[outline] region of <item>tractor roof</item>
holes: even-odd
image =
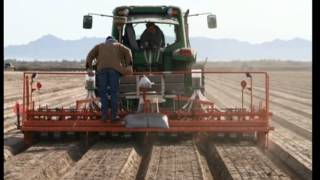
[[[129,11],[129,15],[138,14],[158,14],[167,13],[167,11],[170,7],[171,8],[178,10],[179,13],[181,13],[181,9],[179,7],[175,6],[119,6],[114,9],[113,14],[116,15],[116,13],[120,10],[124,9],[128,9]]]
[[[143,23],[152,22],[166,24],[172,24],[179,25],[177,18],[173,17],[167,17],[156,15],[151,15],[147,16],[143,15],[133,15],[128,17],[127,23]]]

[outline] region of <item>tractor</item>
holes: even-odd
[[[21,123],[19,115],[18,124],[24,134],[25,141],[31,145],[34,138],[33,134],[39,132],[136,132],[147,133],[151,132],[172,133],[248,133],[255,134],[258,143],[265,147],[267,143],[268,132],[274,128],[269,126],[269,118],[271,114],[269,110],[269,75],[265,72],[224,72],[206,71],[203,65],[196,63],[198,53],[190,46],[188,18],[201,15],[207,15],[207,23],[209,28],[217,28],[216,16],[210,13],[189,14],[189,10],[183,12],[179,7],[171,6],[123,6],[114,8],[113,15],[90,13],[83,16],[83,28],[91,30],[94,16],[108,17],[113,19],[111,34],[119,42],[131,49],[133,57],[133,74],[121,77],[118,103],[121,121],[117,124],[101,121],[101,115],[99,97],[96,84],[97,79],[88,78],[86,85],[88,96],[75,102],[76,106],[65,108],[51,108],[47,106],[43,108],[37,108],[32,94],[33,80],[35,76],[33,72],[25,72],[23,76],[24,82],[22,109],[23,113]],[[255,74],[264,77],[265,87],[264,99],[260,104],[259,108],[253,108],[252,101],[250,107],[232,107],[221,109],[212,101],[205,97],[205,76],[218,74],[235,75],[250,77],[251,83]],[[150,24],[156,25],[160,33],[159,36],[144,38],[144,31]],[[38,72],[37,75],[45,74],[54,76],[64,74],[79,76],[85,76],[86,72]],[[246,87],[246,81],[241,81],[243,91]],[[148,86],[142,86],[143,82],[147,82]]]
[[[164,72],[167,71],[190,71],[192,67],[196,62],[197,56],[196,50],[191,48],[189,39],[188,18],[192,16],[207,15],[208,28],[216,28],[216,16],[210,13],[189,14],[189,10],[183,13],[180,8],[172,6],[122,6],[114,9],[113,16],[91,13],[84,16],[83,23],[83,28],[88,29],[92,29],[92,15],[107,17],[112,17],[114,22],[112,28],[112,36],[131,49],[133,56],[133,68],[135,72],[152,71]],[[161,38],[155,40],[160,43],[154,42],[154,39],[140,39],[144,31],[145,27],[149,23],[155,23],[162,31]],[[193,91],[191,74],[189,74],[184,76],[184,81],[175,85],[175,90],[181,90],[190,95]],[[98,96],[97,89],[95,90],[97,96]]]

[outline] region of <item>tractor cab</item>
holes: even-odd
[[[173,6],[122,6],[114,9],[113,16],[112,35],[121,43],[122,43],[131,49],[133,56],[133,69],[138,72],[147,71],[162,71],[185,70],[195,63],[197,54],[195,50],[190,47],[188,32],[188,21],[189,11],[182,12],[180,8]],[[216,21],[215,16],[209,13],[208,20],[208,28],[216,28]],[[84,18],[84,28],[91,28],[92,20],[92,16],[86,15]]]
[[[189,15],[189,10],[183,12],[179,7],[171,6],[122,6],[114,9],[113,16],[90,13],[84,16],[83,26],[86,30],[91,28],[93,19],[91,15],[105,16],[113,18],[112,29],[112,36],[116,38],[121,43],[130,48],[133,56],[133,68],[134,72],[154,72],[191,71],[192,67],[196,62],[197,54],[196,50],[190,47],[188,25],[188,18],[191,16],[203,15],[199,14]],[[180,94],[190,96],[194,91],[195,84],[191,73],[185,74],[152,77],[155,81],[155,89],[158,94],[167,95]],[[137,82],[135,77],[125,77],[120,80],[120,94],[132,93],[137,91]],[[202,13],[207,15],[208,28],[216,28],[216,17],[210,13]],[[201,88],[203,93],[204,86],[203,83]],[[100,96],[98,94],[96,88],[96,96]]]
[[[122,15],[127,13],[127,22],[122,26],[114,23],[113,28],[113,36],[118,38],[118,40],[127,46],[132,50],[133,56],[134,69],[138,71],[158,71],[173,70],[172,66],[174,62],[173,57],[173,52],[178,49],[186,46],[185,31],[181,11],[179,8],[169,7],[119,7],[114,10],[114,15]],[[191,61],[187,62],[189,63],[195,62],[196,52],[190,55]],[[148,9],[149,11],[142,12],[143,9]],[[122,33],[122,37],[118,35]]]

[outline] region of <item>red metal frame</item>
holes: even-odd
[[[47,108],[44,110],[35,109],[30,90],[31,87],[29,77],[33,72],[25,72],[23,75],[23,112],[21,129],[25,135],[25,140],[30,143],[32,132],[119,132],[235,132],[240,133],[257,132],[260,140],[261,144],[266,145],[266,138],[269,131],[273,129],[269,124],[269,117],[271,114],[269,111],[269,75],[265,72],[249,72],[252,75],[257,74],[264,75],[265,79],[265,103],[264,108],[254,111],[239,111],[231,108],[227,111],[220,111],[214,108],[214,103],[205,101],[195,100],[194,103],[209,105],[208,111],[194,110],[191,112],[187,112],[180,110],[175,112],[169,109],[162,109],[160,112],[168,115],[170,128],[166,129],[160,128],[126,128],[120,123],[116,124],[106,123],[100,120],[101,113],[97,109],[83,110],[79,108],[82,104],[98,100],[99,99],[89,100],[76,100],[76,109],[66,109],[62,108],[58,110]],[[248,72],[220,72],[206,71],[201,72],[179,71],[171,72],[152,72],[152,74],[162,75],[170,73],[173,74],[188,74],[193,73],[216,74],[244,74]],[[37,72],[38,74],[55,75],[84,75],[87,73],[55,72]],[[173,100],[178,101],[187,101],[189,97],[184,97],[178,96]],[[120,112],[120,117],[124,117],[125,115],[134,112]],[[133,75],[146,75],[151,72],[140,72]],[[231,116],[236,117],[236,120],[224,120]]]

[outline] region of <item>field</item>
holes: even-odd
[[[268,70],[270,77],[270,110],[273,114],[271,123],[276,129],[270,132],[267,150],[260,149],[256,144],[242,140],[237,142],[231,138],[225,139],[218,139],[210,137],[203,140],[187,137],[180,139],[173,137],[160,137],[151,134],[152,140],[145,145],[139,136],[135,138],[102,134],[99,138],[94,140],[87,146],[80,140],[71,136],[64,138],[57,136],[49,137],[27,148],[22,141],[22,135],[15,127],[16,118],[12,108],[18,100],[21,104],[22,92],[22,72],[4,72],[4,79],[4,179],[107,179],[146,179],[311,179],[312,167],[312,84],[311,70],[307,68],[301,68],[300,64],[292,64],[289,68],[279,69],[280,65]],[[75,106],[75,99],[85,98],[86,94],[84,87],[84,77],[71,78],[62,76],[53,78],[41,76],[43,89],[35,92],[35,99],[42,104],[46,103],[51,106],[58,107]],[[219,107],[236,106],[241,108],[241,89],[240,82],[243,77],[229,76],[208,75],[205,82],[206,88],[205,95]],[[258,78],[253,83],[254,104],[257,105],[263,92],[263,83]],[[208,70],[217,70],[221,69],[222,64],[209,64]],[[244,98],[244,104],[247,108],[250,104],[250,99]],[[263,69],[263,67],[256,66],[255,69]],[[224,69],[231,68],[227,64]],[[239,65],[240,69],[245,67]]]

